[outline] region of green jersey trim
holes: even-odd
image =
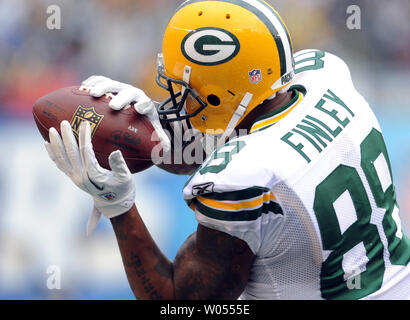
[[[200,213],[210,218],[227,221],[252,221],[256,220],[264,214],[271,213],[284,215],[282,209],[278,203],[271,201],[267,203],[263,203],[259,208],[250,210],[244,210],[232,212],[219,209],[215,209],[202,204],[199,200],[195,199],[194,200],[195,209]]]

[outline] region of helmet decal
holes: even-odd
[[[195,30],[189,33],[182,41],[181,48],[183,55],[192,62],[202,65],[218,65],[227,62],[236,56],[240,49],[240,45],[239,41],[235,35],[228,31],[220,28],[212,27],[203,27]]]
[[[294,60],[292,54],[292,43],[288,32],[281,18],[273,8],[263,0],[187,0],[178,7],[176,11],[178,11],[190,4],[198,2],[215,1],[225,2],[240,6],[256,15],[266,26],[275,40],[280,58],[281,77],[287,74],[294,68]]]

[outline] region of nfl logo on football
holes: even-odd
[[[249,74],[250,82],[253,83],[257,84],[258,83],[262,80],[262,76],[261,71],[260,69],[253,69],[253,70],[248,72]]]

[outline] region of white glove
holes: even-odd
[[[100,97],[103,95],[113,93],[117,93],[117,95],[113,96],[109,104],[110,107],[115,110],[120,110],[134,103],[134,107],[137,112],[145,116],[149,119],[157,134],[160,140],[164,153],[170,151],[171,147],[171,143],[169,137],[165,132],[159,120],[159,116],[154,103],[142,90],[130,85],[115,81],[103,76],[92,76],[82,82],[81,88],[89,91],[90,94],[95,97]]]
[[[65,173],[78,187],[92,196],[94,201],[94,208],[87,226],[87,235],[91,234],[98,222],[102,214],[108,218],[113,218],[125,213],[130,210],[134,203],[135,197],[135,186],[130,172],[120,151],[118,150],[110,154],[109,159],[109,163],[111,171],[103,168],[99,165],[94,153],[91,141],[91,133],[90,124],[86,121],[81,123],[79,131],[79,145],[78,145],[68,121],[62,121],[61,126],[62,138],[54,127],[49,130],[49,135],[50,143],[46,142],[45,146],[50,157],[61,171]]]

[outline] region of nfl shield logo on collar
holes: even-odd
[[[249,76],[250,82],[253,83],[257,84],[258,83],[262,80],[262,76],[261,71],[260,69],[253,69],[253,70],[248,72]]]

